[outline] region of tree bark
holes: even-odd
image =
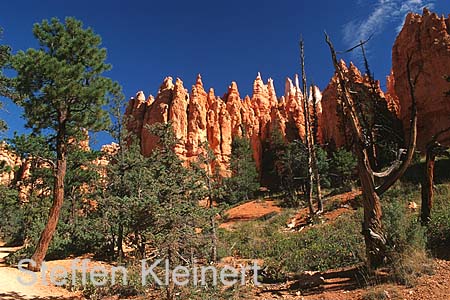
[[[213,263],[216,263],[217,261],[217,234],[215,217],[213,216],[211,216],[212,235],[212,248],[211,259]]]
[[[306,78],[305,67],[304,48],[304,44],[302,39],[300,43],[301,59],[302,80],[303,90],[303,102],[305,134],[305,138],[304,139],[307,150],[307,170],[306,189],[305,196],[308,204],[310,215],[311,217],[315,214],[314,208],[312,200],[313,182],[313,165],[311,144],[310,137],[310,127],[309,120],[310,116],[309,112],[307,87]],[[296,79],[298,83],[298,76]]]
[[[121,261],[124,257],[123,244],[123,233],[124,229],[122,224],[120,222],[118,229],[117,245],[118,249],[118,257]]]
[[[422,182],[422,192],[421,215],[421,219],[422,225],[427,225],[431,219],[431,211],[433,203],[433,190],[434,170],[436,154],[434,150],[434,146],[432,145],[427,147],[426,154],[425,175]]]
[[[48,250],[48,248],[56,229],[64,199],[64,180],[66,175],[67,165],[66,151],[67,151],[65,138],[66,132],[66,117],[64,113],[60,113],[59,122],[56,140],[56,150],[57,154],[56,173],[54,182],[53,197],[53,203],[49,213],[49,217],[46,225],[41,235],[34,253],[31,258],[35,264],[30,263],[28,266],[29,270],[36,272],[40,271],[44,259]]]
[[[316,213],[319,214],[323,212],[323,204],[321,191],[320,176],[318,165],[317,154],[316,147],[314,146],[318,144],[318,122],[316,102],[316,98],[314,85],[311,85],[312,91],[313,110],[312,123],[313,124],[312,129],[312,135],[311,139],[312,147],[312,152],[313,172],[314,178],[316,185],[317,198],[318,206]]]
[[[336,58],[336,53],[332,44],[327,35],[326,40],[330,48],[331,53],[334,66],[339,79],[339,86],[341,90],[343,100],[344,112],[346,117],[350,122],[352,133],[355,140],[354,151],[358,159],[358,171],[361,183],[363,195],[364,220],[363,227],[363,233],[365,240],[367,259],[367,264],[370,269],[374,269],[381,265],[386,255],[385,250],[386,240],[383,233],[382,223],[381,219],[382,215],[382,210],[379,195],[375,192],[374,178],[367,149],[365,149],[365,139],[363,133],[363,128],[359,119],[353,99],[346,85],[344,76]]]
[[[374,269],[381,265],[386,255],[386,239],[383,231],[381,219],[382,217],[382,210],[379,196],[378,195],[375,190],[373,176],[370,170],[370,162],[367,155],[367,152],[359,150],[358,161],[358,172],[361,183],[363,198],[364,219],[362,232],[364,236],[366,248],[367,265],[372,269]]]

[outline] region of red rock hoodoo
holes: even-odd
[[[418,129],[417,146],[419,150],[423,150],[426,144],[440,131],[450,127],[450,97],[446,96],[446,91],[450,90],[450,85],[446,80],[445,76],[450,75],[450,18],[441,17],[425,8],[422,15],[411,13],[407,15],[405,23],[394,44],[392,54],[392,73],[388,82],[388,93],[398,99],[400,108],[399,115],[406,133],[409,127],[411,99],[406,70],[410,56],[411,74],[413,78],[418,74],[415,90],[418,112]],[[450,145],[450,131],[440,136],[438,141]]]
[[[175,152],[184,160],[194,160],[201,152],[204,144],[208,143],[217,158],[215,164],[226,174],[231,153],[232,137],[244,135],[250,139],[254,157],[258,170],[262,170],[262,162],[266,146],[270,141],[272,135],[277,129],[287,141],[303,137],[305,133],[303,122],[303,94],[299,87],[297,77],[294,84],[290,78],[286,79],[286,86],[285,95],[278,100],[273,82],[270,78],[264,83],[259,72],[253,84],[253,93],[251,97],[247,96],[242,99],[239,93],[237,84],[233,81],[223,97],[217,97],[211,88],[207,94],[204,88],[200,74],[189,92],[183,87],[183,83],[179,78],[173,85],[173,79],[169,77],[165,78],[154,101],[151,95],[146,101],[143,92],[138,92],[135,98],[131,99],[126,110],[128,118],[127,129],[136,134],[140,141],[143,155],[149,155],[156,146],[157,140],[148,131],[145,125],[149,125],[159,122],[172,122],[173,129],[179,141]],[[322,97],[319,89],[315,88],[318,115],[322,111],[320,101]]]
[[[155,99],[151,95],[147,100],[141,91],[128,104],[126,115],[130,117],[127,126],[130,131],[136,134],[140,141],[143,154],[148,155],[155,148],[157,140],[143,126],[161,122],[172,122],[176,137],[180,140],[175,152],[184,160],[194,160],[201,150],[203,144],[208,143],[216,156],[216,165],[226,174],[231,152],[231,143],[234,136],[247,136],[250,140],[257,168],[260,172],[264,172],[264,159],[271,137],[278,130],[287,142],[305,136],[303,105],[304,98],[297,77],[293,81],[287,77],[284,96],[277,98],[273,82],[270,78],[265,84],[259,72],[253,84],[253,96],[241,97],[236,83],[232,82],[224,96],[217,97],[212,88],[206,93],[200,74],[189,93],[183,86],[183,82],[178,78],[174,85],[171,77],[167,77],[161,86]],[[341,66],[351,89],[366,95],[374,90],[379,104],[381,102],[394,119],[400,118],[406,134],[409,128],[411,99],[406,72],[408,57],[412,54],[411,65],[412,75],[420,73],[416,86],[419,122],[418,131],[418,149],[423,150],[424,146],[436,133],[450,127],[450,97],[445,94],[450,88],[445,76],[450,74],[450,20],[431,13],[425,8],[423,15],[409,13],[405,23],[394,44],[392,56],[392,72],[387,78],[387,90],[385,94],[381,89],[379,80],[373,83],[351,63],[347,66],[342,60]],[[334,147],[340,147],[351,144],[351,137],[341,129],[346,126],[340,120],[337,77],[335,73],[322,95],[318,87],[314,89],[316,97],[316,109],[318,117],[318,142]],[[450,143],[450,132],[441,136],[440,142]],[[311,95],[308,100],[310,109],[312,101]]]

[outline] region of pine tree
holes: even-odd
[[[10,52],[11,50],[9,46],[1,44],[0,47],[0,96],[8,97],[12,97],[12,92],[11,88],[12,83],[11,79],[10,79],[3,74],[3,69],[9,66],[11,57],[11,53]],[[2,131],[6,130],[7,126],[6,123],[2,120],[0,120],[0,130]],[[0,29],[0,37],[1,39],[3,33],[3,29],[1,27]],[[2,108],[2,104],[0,101],[0,109]]]
[[[300,140],[296,140],[288,144],[287,144],[283,152],[281,152],[278,161],[278,173],[281,179],[282,187],[287,195],[289,200],[288,204],[296,207],[300,205],[298,195],[301,190],[305,191],[305,187],[307,178],[307,161],[308,163],[306,145]]]
[[[29,49],[25,52],[19,51],[12,59],[13,67],[17,72],[16,87],[21,99],[16,102],[24,108],[24,116],[27,121],[27,127],[38,133],[43,132],[48,133],[48,140],[53,146],[53,150],[56,155],[53,195],[53,204],[49,214],[49,218],[33,255],[35,265],[29,264],[29,270],[39,271],[57,225],[60,212],[64,199],[64,181],[67,169],[68,139],[81,136],[81,128],[95,131],[105,129],[109,121],[109,116],[102,108],[111,97],[121,97],[119,85],[110,79],[102,76],[103,72],[110,70],[111,66],[105,63],[106,57],[106,49],[101,48],[101,38],[90,29],[83,29],[83,23],[73,18],[66,18],[65,23],[61,23],[57,18],[34,25],[33,32],[40,45],[40,49]]]
[[[148,177],[155,199],[155,222],[148,232],[148,236],[153,240],[162,256],[173,266],[178,263],[187,263],[194,264],[196,256],[200,255],[199,250],[206,246],[199,247],[199,243],[204,243],[203,235],[195,232],[196,228],[202,229],[210,220],[205,213],[205,209],[199,206],[199,201],[204,199],[209,191],[205,187],[205,183],[196,171],[184,165],[174,150],[177,141],[170,123],[166,124],[159,123],[151,126],[148,130],[159,138],[158,148],[153,151],[149,158],[149,172]],[[175,287],[170,274],[165,299],[175,299]]]
[[[224,183],[227,195],[225,198],[228,203],[236,203],[240,201],[248,201],[250,197],[254,196],[259,188],[259,178],[255,163],[253,158],[252,151],[249,140],[243,137],[234,137],[232,143],[232,150],[230,162],[231,177],[224,179]]]

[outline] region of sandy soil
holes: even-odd
[[[4,258],[10,253],[17,250],[20,247],[0,247],[0,299],[3,300],[21,299],[44,300],[69,299],[81,299],[80,297],[62,288],[43,284],[38,280],[32,286],[25,286],[18,281],[18,276],[25,282],[29,282],[33,280],[32,275],[26,274],[20,271],[16,268],[7,267],[4,263]]]

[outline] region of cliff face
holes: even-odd
[[[378,123],[377,116],[375,113],[375,120],[369,120],[370,116],[373,115],[375,110],[389,118],[392,123],[396,118],[399,107],[397,95],[385,94],[381,89],[379,80],[372,83],[368,76],[363,76],[356,66],[351,61],[348,67],[344,61],[340,61],[340,66],[343,72],[348,86],[354,94],[354,99],[355,103],[361,103],[359,110],[361,112],[368,123]],[[352,138],[349,130],[349,124],[346,124],[346,118],[342,117],[343,112],[340,106],[337,75],[335,73],[328,85],[323,92],[321,101],[322,109],[321,116],[319,119],[319,125],[323,143],[330,145],[333,148],[338,148],[352,143]],[[368,101],[377,101],[377,108],[369,108],[369,112],[363,109],[371,106]],[[388,85],[393,83],[393,76],[391,83],[388,77]],[[391,126],[393,124],[385,124]],[[347,130],[342,130],[347,127]]]
[[[450,127],[450,98],[444,94],[450,89],[450,85],[445,79],[444,75],[450,75],[450,22],[449,18],[440,17],[424,8],[423,15],[410,13],[406,18],[405,23],[394,44],[392,54],[392,73],[388,82],[388,93],[397,98],[400,106],[399,115],[407,134],[409,125],[411,100],[406,71],[409,57],[411,56],[410,66],[412,78],[418,76],[415,90],[418,112],[418,130],[417,145],[419,150],[423,150],[432,137],[440,131]],[[440,136],[439,141],[448,145],[450,144],[450,131]]]
[[[18,157],[15,153],[8,149],[6,143],[0,143],[0,159],[1,169],[5,171],[0,173],[0,185],[7,185],[11,183],[17,175],[16,174],[18,169],[22,166],[22,162],[19,156]]]
[[[144,126],[160,122],[171,122],[176,136],[179,140],[175,150],[182,160],[194,160],[203,150],[203,146],[207,143],[216,156],[215,166],[219,168],[223,174],[226,174],[231,153],[231,145],[233,137],[244,135],[249,138],[257,168],[261,170],[265,149],[270,142],[271,135],[279,131],[285,140],[303,138],[305,133],[303,122],[303,95],[298,84],[298,79],[293,83],[291,79],[287,79],[286,84],[285,95],[278,100],[271,78],[265,84],[259,72],[253,84],[253,92],[251,97],[247,96],[242,99],[239,93],[237,84],[232,82],[224,96],[220,97],[216,96],[213,89],[206,93],[200,74],[189,92],[183,87],[183,82],[178,78],[174,85],[171,77],[165,78],[154,101],[152,96],[146,100],[143,92],[138,92],[135,98],[131,99],[126,110],[126,114],[128,118],[127,129],[136,134],[140,141],[143,154],[148,156],[156,146],[157,141]],[[321,113],[321,94],[319,89],[315,88],[317,111]]]

